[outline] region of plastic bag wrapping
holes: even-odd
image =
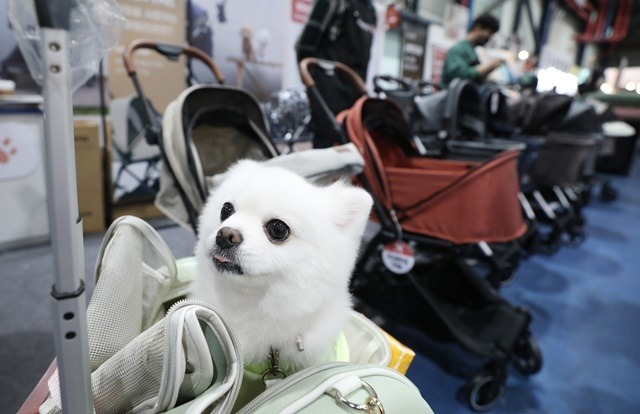
[[[116,0],[78,0],[71,12],[68,36],[71,73],[71,88],[73,92],[85,83],[97,72],[100,61],[117,42],[125,24],[125,19],[118,6]],[[42,85],[44,80],[41,50],[42,37],[33,0],[9,0],[9,19],[20,50],[26,61],[31,75],[38,84]],[[67,8],[74,3],[67,0],[50,0],[49,3],[55,3],[52,8]]]
[[[306,94],[303,90],[290,90],[276,91],[263,106],[268,119],[272,133],[273,138],[286,141],[293,140],[295,136],[301,132],[300,128],[304,127],[305,119],[310,113],[309,105]]]

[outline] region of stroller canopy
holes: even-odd
[[[476,86],[468,80],[455,79],[451,84],[449,88],[417,99],[416,104],[420,117],[419,133],[431,134],[456,140],[472,139],[483,136],[485,132],[484,117],[483,109],[481,105],[481,98]],[[443,132],[447,135],[442,136]]]
[[[552,130],[562,123],[570,109],[573,100],[570,96],[558,94],[554,92],[543,93],[525,96],[515,103],[511,108],[512,119],[513,123],[519,127],[522,133],[533,135],[543,135]]]
[[[248,158],[260,160],[272,158],[278,154],[269,137],[269,128],[265,117],[256,99],[247,92],[241,89],[227,86],[200,85],[188,88],[174,101],[169,104],[164,115],[162,145],[167,165],[162,168],[160,190],[156,198],[156,205],[167,215],[179,223],[189,223],[189,213],[197,215],[201,209],[208,194],[208,177],[224,172],[232,164],[239,159]]]
[[[365,178],[374,196],[387,211],[394,209],[404,230],[449,241],[456,244],[485,242],[502,242],[512,240],[522,235],[527,230],[521,214],[518,198],[519,185],[516,164],[518,151],[505,151],[488,162],[478,163],[412,157],[408,129],[400,109],[393,103],[380,99],[363,97],[350,109],[340,114],[338,119],[344,122],[349,139],[356,144],[365,159]]]
[[[569,110],[564,118],[554,130],[557,131],[568,132],[574,134],[598,134],[602,133],[602,125],[601,118],[596,111],[595,107],[591,103],[584,101],[580,101],[574,100],[571,104]]]

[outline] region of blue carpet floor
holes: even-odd
[[[522,263],[519,278],[511,285],[500,290],[511,303],[527,307],[533,315],[531,330],[543,353],[544,365],[539,373],[527,378],[510,369],[505,395],[499,405],[489,412],[494,414],[513,413],[603,413],[627,414],[640,413],[640,165],[636,163],[634,172],[627,178],[614,178],[613,183],[620,191],[620,198],[612,203],[604,203],[596,199],[586,209],[588,240],[577,248],[562,248],[554,257],[535,256]],[[407,375],[416,383],[436,413],[444,414],[472,412],[456,392],[466,382],[461,372],[454,372],[446,366],[458,366],[469,357],[464,351],[450,345],[439,346],[428,341],[421,332],[400,328],[397,333],[402,341],[409,343],[418,353]]]

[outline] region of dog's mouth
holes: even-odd
[[[241,266],[237,263],[231,259],[224,255],[219,252],[214,252],[212,256],[212,260],[217,270],[221,272],[226,271],[235,274],[242,275],[243,273]]]

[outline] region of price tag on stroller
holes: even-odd
[[[408,244],[399,240],[384,245],[381,256],[384,266],[390,271],[397,274],[406,274],[412,269],[415,263],[415,256],[413,251]]]

